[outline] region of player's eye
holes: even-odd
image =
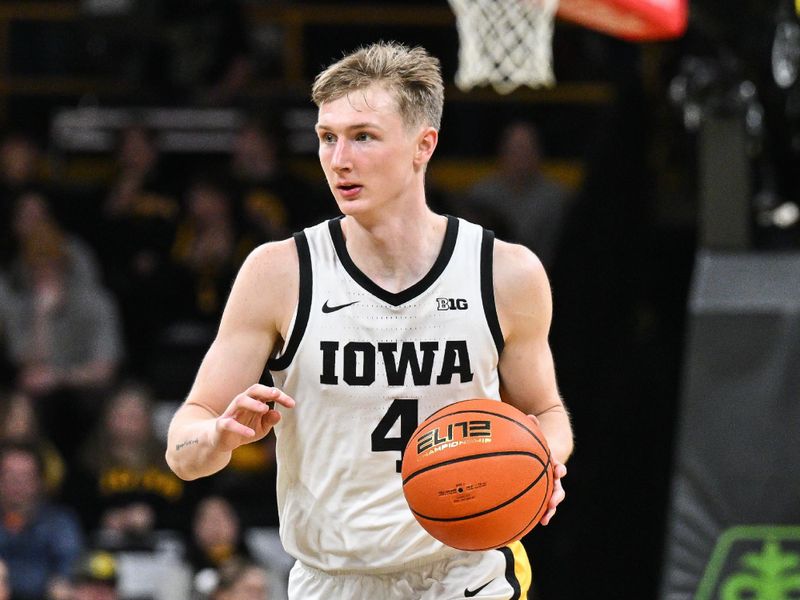
[[[360,132],[355,136],[355,140],[358,141],[368,141],[372,139],[373,139],[372,135],[366,132]]]
[[[332,133],[328,132],[324,132],[320,134],[320,140],[324,143],[328,144],[335,143],[336,139],[334,135]]]

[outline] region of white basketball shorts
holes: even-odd
[[[465,598],[477,598],[481,600],[525,600],[531,583],[531,570],[527,555],[521,543],[516,542],[506,547],[486,552],[467,552],[414,569],[385,574],[343,573],[332,574],[315,569],[297,561],[290,573],[288,595],[290,600],[458,600]]]

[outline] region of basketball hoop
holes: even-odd
[[[509,93],[521,85],[533,87],[551,86],[554,82],[552,67],[552,41],[553,23],[558,0],[448,0],[456,16],[460,43],[459,54],[459,66],[455,79],[456,85],[465,92],[476,86],[490,84],[500,93]]]
[[[686,27],[688,16],[688,0],[460,0],[459,0],[449,0],[457,21],[460,44],[456,85],[465,92],[479,85],[492,85],[498,92],[506,94],[523,85],[535,88],[552,86],[555,81],[552,69],[552,44],[553,24],[556,13],[563,19],[630,41],[662,40],[681,36]]]

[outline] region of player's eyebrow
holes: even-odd
[[[377,129],[381,130],[383,129],[379,124],[372,122],[366,121],[349,125],[345,127],[345,131],[349,131],[363,129]],[[336,128],[323,123],[317,123],[315,126],[315,130],[319,131],[322,130],[330,131]]]

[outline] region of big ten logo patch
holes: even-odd
[[[800,526],[739,526],[727,530],[720,536],[699,586],[695,600],[794,600],[800,598]]]
[[[466,299],[462,298],[437,298],[437,310],[441,311],[454,310],[464,310],[468,309],[468,303]]]

